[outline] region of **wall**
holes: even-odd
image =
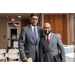
[[[75,42],[73,40],[74,37],[75,38],[74,36],[73,38],[73,33],[74,35],[75,33],[73,30],[73,17],[75,17],[75,13],[67,13],[67,20],[66,24],[67,22],[67,32],[66,29],[65,30],[66,26],[65,28],[63,25],[63,29],[65,29],[64,33],[66,31],[67,33],[68,39],[67,37],[68,41],[67,39],[69,45],[74,44]],[[44,12],[43,14],[43,19],[42,17],[43,22],[42,23],[42,28],[43,26],[43,25],[45,22],[46,21],[51,23],[53,20],[49,21],[50,20],[45,20],[44,22],[44,18],[48,19],[46,18],[50,19],[50,17],[49,16],[47,17],[44,16]],[[64,26],[65,20],[65,19],[63,19],[63,24]],[[53,29],[52,31],[54,32],[54,28],[56,27],[53,27]],[[53,26],[54,26],[54,23],[53,21]],[[65,33],[61,34],[64,35],[64,34]],[[46,14],[48,15],[50,14]],[[53,16],[53,18],[54,18],[54,17]],[[64,18],[64,17],[63,16],[63,18]],[[61,20],[60,21],[61,23]],[[61,33],[61,32],[60,31],[60,33]],[[65,40],[65,37],[64,38]]]
[[[7,21],[9,20],[1,19],[0,20],[0,48],[6,48],[7,44]],[[4,35],[5,37],[6,38],[3,37]]]
[[[0,19],[0,48],[7,48],[7,22],[11,20],[7,19]],[[69,30],[69,44],[73,44],[73,26],[72,28],[73,24],[73,19],[71,18],[75,17],[75,14],[73,13],[69,13],[71,14],[67,14],[69,15],[68,20],[68,24],[69,28],[68,26]],[[39,22],[41,27],[43,27],[44,15],[45,14],[41,14],[39,20],[41,21]],[[18,21],[22,22],[19,18],[17,21]],[[5,35],[5,39],[4,37]],[[60,21],[61,23],[61,20]],[[24,24],[25,23],[23,23],[23,24]],[[26,25],[27,25],[27,24],[26,23]],[[64,28],[64,27],[63,26],[63,28]]]
[[[5,48],[6,50],[7,46],[7,22],[11,20],[7,19],[0,19],[0,48]],[[19,18],[17,21],[20,21],[21,22]],[[5,39],[4,37],[5,35]]]
[[[42,27],[42,14],[40,14],[39,17],[39,26]]]
[[[73,38],[73,34],[74,32],[75,33],[74,31],[73,33],[73,21],[73,17],[75,17],[75,14],[74,13],[70,13],[69,16],[69,44],[74,44]]]
[[[51,24],[51,31],[52,33],[56,33],[57,35],[57,33],[61,35],[62,38],[61,39],[63,43],[63,44],[67,45],[68,43],[68,35],[67,28],[68,30],[67,25],[67,14],[44,14],[44,23],[48,22],[49,23]]]
[[[10,19],[0,19],[0,48],[5,48],[6,50],[7,46],[7,23],[12,21],[8,20]],[[15,22],[17,21],[20,22],[21,26],[20,30],[21,32],[21,28],[30,24],[29,21],[30,20],[23,20],[17,19]],[[3,37],[4,35],[5,37],[6,38]]]
[[[27,20],[21,20],[21,29],[26,26],[30,24],[29,19]]]

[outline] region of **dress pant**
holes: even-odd
[[[36,51],[35,58],[34,62],[39,62],[37,54],[37,53]]]

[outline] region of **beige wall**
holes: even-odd
[[[7,22],[11,20],[7,19],[0,19],[0,48],[7,48]],[[19,21],[20,21],[20,19],[16,20]],[[5,35],[5,39],[4,37]]]
[[[3,19],[1,20],[0,21],[0,48],[6,48],[7,42],[7,22],[8,20]],[[3,37],[4,35],[5,37],[6,38]]]
[[[69,44],[73,44],[73,17],[75,17],[75,14],[74,13],[70,13],[69,16]]]
[[[7,26],[8,22],[12,22],[8,19],[0,19],[0,48],[5,48],[6,50],[7,46]],[[39,26],[42,26],[42,13],[39,17],[39,24],[40,22]],[[18,19],[14,22],[20,22],[21,25],[21,20],[19,19]],[[21,27],[19,31],[20,33],[21,29]],[[3,37],[4,35],[5,37],[6,38]],[[19,37],[19,34],[18,35]],[[8,36],[9,36],[9,35],[8,34]]]

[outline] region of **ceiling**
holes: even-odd
[[[21,16],[21,19],[29,19],[29,18],[32,13],[0,13],[0,19],[8,19],[13,18],[18,19],[18,16]],[[42,13],[37,13],[39,15]]]

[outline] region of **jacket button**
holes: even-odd
[[[52,52],[53,52],[53,51],[52,50]]]
[[[54,46],[54,44],[51,45]]]

